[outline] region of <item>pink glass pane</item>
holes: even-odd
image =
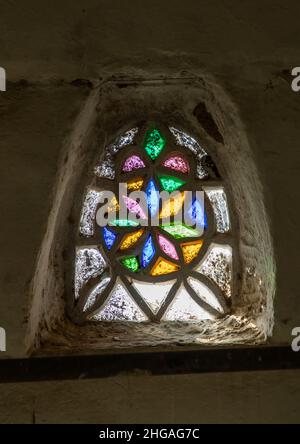
[[[142,219],[147,219],[147,217],[145,213],[139,204],[134,200],[126,196],[123,196],[123,198],[128,209],[131,213],[135,213],[136,214]]]
[[[158,241],[161,248],[164,253],[170,257],[176,260],[180,259],[179,258],[175,248],[173,244],[167,239],[163,236],[159,234],[158,237]]]
[[[122,171],[125,172],[131,172],[129,171],[140,169],[145,167],[145,163],[143,161],[140,157],[136,155],[132,155],[126,159],[123,165]]]
[[[183,173],[189,173],[190,170],[188,162],[183,158],[180,156],[174,156],[170,157],[163,162],[163,166]]]

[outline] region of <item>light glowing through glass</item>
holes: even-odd
[[[190,170],[188,162],[182,157],[180,156],[174,156],[170,157],[163,162],[163,166],[182,173],[189,173]]]
[[[180,266],[164,259],[161,257],[159,257],[151,271],[151,276],[156,276],[168,274],[179,270]]]
[[[173,259],[178,260],[179,258],[174,245],[165,237],[160,234],[158,236],[158,240],[160,247],[164,253]]]
[[[124,250],[130,248],[134,245],[136,244],[136,243],[142,235],[144,231],[145,230],[141,229],[140,230],[133,232],[135,233],[130,233],[124,236],[124,237],[120,246],[120,250]]]
[[[176,177],[168,176],[160,176],[159,179],[162,187],[165,191],[172,192],[176,190],[186,183],[185,181]]]
[[[123,165],[122,171],[125,172],[130,172],[134,170],[140,169],[145,167],[145,164],[143,160],[137,155],[132,155],[126,159]]]
[[[124,266],[133,272],[137,272],[139,269],[139,262],[137,257],[133,256],[127,256],[129,257],[122,258],[120,261],[122,264]]]
[[[128,209],[131,213],[134,213],[138,215],[141,219],[146,220],[147,218],[147,217],[145,213],[141,207],[135,200],[130,198],[126,196],[123,196],[123,198]]]
[[[153,179],[151,179],[148,184],[146,189],[147,201],[150,214],[153,216],[156,214],[159,208],[159,195],[158,190]]]
[[[163,205],[162,209],[160,213],[160,218],[167,218],[173,216],[175,216],[182,208],[182,207],[184,200],[184,193],[182,192],[183,193],[179,193],[175,196],[164,202]]]
[[[143,268],[146,268],[151,261],[155,254],[155,248],[153,242],[151,234],[146,241],[145,243],[142,251],[141,264]]]
[[[160,227],[165,231],[177,239],[189,237],[196,237],[200,236],[200,232],[193,228],[189,227],[184,224],[172,224],[168,225],[161,225]]]
[[[109,251],[111,249],[115,241],[117,236],[116,235],[113,231],[108,229],[109,228],[104,227],[103,230],[103,236],[105,244]]]
[[[204,208],[204,202],[205,201],[201,202],[197,199],[195,199],[192,203],[189,209],[188,214],[193,224],[194,224],[198,225],[196,226],[203,229],[207,227],[207,221],[206,214]]]
[[[202,246],[203,242],[204,241],[200,240],[199,241],[192,243],[181,244],[184,259],[185,263],[189,263],[193,261],[197,256]]]
[[[163,149],[166,143],[166,142],[165,138],[161,135],[158,129],[153,129],[146,134],[145,142],[144,143],[144,147],[147,153],[152,160],[155,160]]]

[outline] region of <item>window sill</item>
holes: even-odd
[[[263,346],[236,347],[232,348],[213,348],[171,351],[129,352],[91,355],[51,357],[36,357],[21,359],[4,359],[0,361],[0,382],[5,383],[38,381],[104,378],[126,373],[145,373],[153,375],[169,375],[226,372],[234,372],[272,370],[300,369],[300,353],[293,352],[290,346],[272,346],[267,345]]]

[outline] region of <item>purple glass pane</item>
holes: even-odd
[[[136,155],[132,155],[126,159],[123,165],[122,171],[125,172],[131,172],[129,171],[140,169],[145,167],[145,163],[143,161],[140,157]]]
[[[136,214],[142,219],[147,219],[147,217],[144,211],[138,203],[134,200],[126,196],[123,196],[123,198],[128,209],[131,213],[135,213]]]
[[[164,253],[170,257],[176,260],[180,259],[179,258],[175,248],[173,244],[167,239],[163,236],[162,235],[158,235],[158,241],[161,248]]]
[[[182,157],[180,156],[174,156],[170,157],[163,162],[163,166],[183,173],[189,173],[190,170],[188,162]]]

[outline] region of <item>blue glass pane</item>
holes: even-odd
[[[155,253],[155,248],[152,239],[151,234],[146,241],[145,243],[142,251],[141,264],[143,268],[147,267],[148,263],[149,264],[153,257]]]
[[[112,231],[104,227],[103,230],[103,235],[106,246],[109,250],[111,249],[114,243],[116,238],[116,234]]]
[[[153,179],[151,179],[148,184],[146,189],[147,201],[148,206],[151,216],[154,216],[157,212],[159,208],[159,195],[158,190]]]
[[[204,208],[204,202],[202,201],[200,202],[199,200],[195,199],[189,209],[188,213],[189,217],[194,224],[197,224],[198,227],[203,229],[207,227],[207,219],[206,214]]]

